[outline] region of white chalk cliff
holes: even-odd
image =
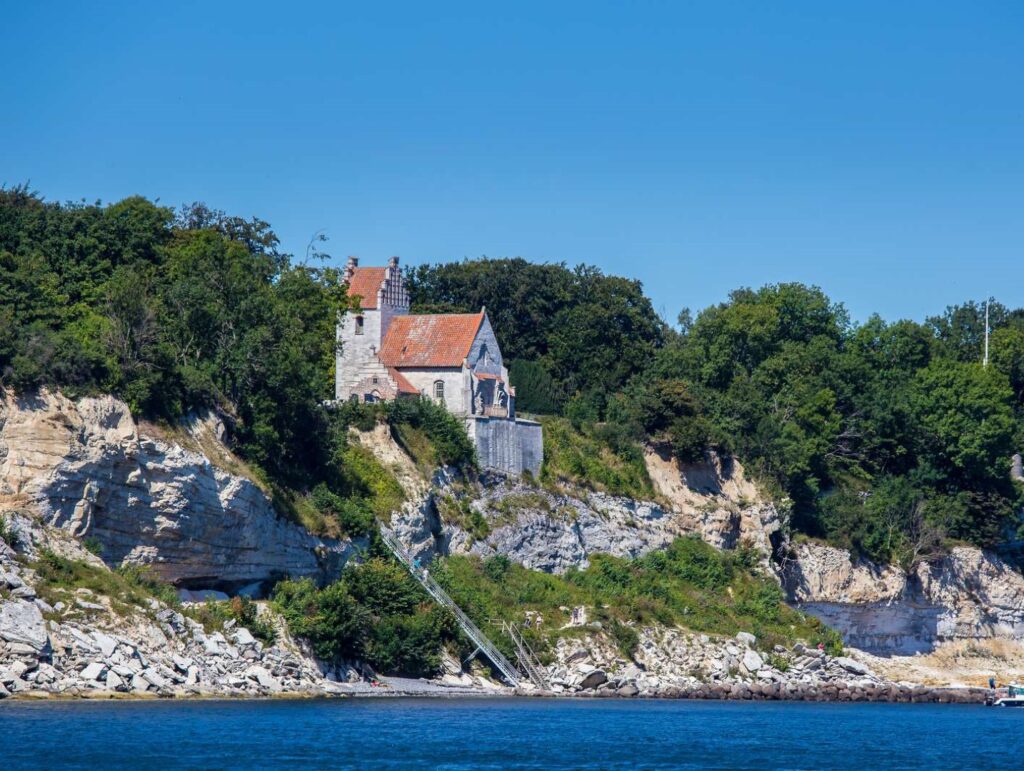
[[[45,521],[78,536],[97,539],[108,564],[149,565],[163,579],[185,586],[237,586],[278,576],[327,576],[336,573],[353,548],[348,542],[317,538],[276,513],[268,495],[252,480],[216,467],[206,455],[141,429],[125,403],[109,396],[71,400],[58,393],[43,391],[36,395],[19,397],[4,393],[0,402],[0,509],[26,509],[40,514]],[[197,418],[191,430],[213,432]]]

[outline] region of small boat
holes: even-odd
[[[1014,683],[1008,686],[1008,696],[993,701],[992,706],[1003,707],[1024,707],[1024,686]]]

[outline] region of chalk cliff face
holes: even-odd
[[[143,432],[124,403],[109,396],[72,401],[59,394],[44,391],[28,398],[4,394],[0,407],[0,509],[25,508],[39,512],[47,522],[79,536],[97,539],[108,564],[150,565],[163,579],[185,586],[238,586],[280,575],[325,577],[338,571],[352,549],[347,542],[320,539],[276,514],[267,495],[253,481],[217,468],[205,454]],[[210,433],[210,424],[195,420],[190,429]]]
[[[558,493],[501,477],[486,476],[473,485],[460,485],[443,473],[436,477],[432,492],[407,489],[411,503],[392,517],[392,527],[409,550],[424,562],[436,554],[503,555],[530,568],[555,573],[588,566],[590,554],[603,553],[632,558],[663,548],[680,536],[697,535],[718,548],[734,548],[742,544],[757,549],[766,565],[775,547],[782,542],[784,515],[774,503],[766,501],[744,476],[740,464],[711,457],[707,463],[684,465],[650,451],[646,458],[658,501],[645,501],[579,489]],[[389,439],[378,437],[369,445],[383,462],[392,456]]]
[[[880,655],[928,652],[947,641],[1000,638],[1024,641],[1024,577],[992,554],[973,547],[957,547],[940,560],[918,564],[908,575],[894,566],[880,566],[853,558],[844,550],[816,544],[802,544],[795,549],[795,558],[786,563],[781,577],[792,601],[842,632],[848,644]]]

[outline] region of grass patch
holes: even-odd
[[[467,499],[446,495],[436,501],[438,512],[443,523],[450,526],[457,527],[468,533],[476,540],[481,540],[487,537],[491,531],[490,523],[478,510],[472,507]]]
[[[492,507],[498,514],[498,520],[503,524],[512,524],[519,520],[520,513],[532,511],[539,511],[548,515],[552,514],[552,509],[549,499],[542,493],[528,492],[530,493],[514,493],[503,497],[493,502]]]
[[[124,567],[115,571],[59,556],[49,551],[43,551],[38,559],[31,564],[39,579],[36,585],[37,594],[52,606],[61,601],[72,606],[74,590],[85,589],[110,600],[112,610],[119,615],[127,615],[135,609],[148,610],[147,600],[154,599],[172,606],[179,606],[179,602],[174,588],[158,579],[145,569],[135,566]]]
[[[276,641],[277,635],[273,625],[259,617],[256,603],[246,597],[237,596],[225,601],[207,602],[188,606],[183,612],[202,625],[207,633],[224,629],[225,625],[232,620],[249,630],[253,636],[267,645],[271,645]]]
[[[643,451],[639,443],[620,438],[618,433],[603,431],[600,424],[576,429],[567,419],[558,417],[542,417],[541,421],[544,431],[545,452],[541,480],[546,485],[572,484],[607,493],[645,499],[654,498],[654,489],[644,462]]]
[[[353,444],[345,447],[340,456],[341,473],[344,478],[346,488],[354,493],[351,497],[361,500],[372,513],[385,522],[389,521],[392,513],[400,508],[405,501],[405,495],[395,476],[380,463],[370,450]]]
[[[742,630],[756,634],[760,647],[770,650],[773,645],[803,640],[816,644],[829,631],[817,620],[785,606],[779,585],[743,564],[734,553],[720,552],[696,538],[679,538],[667,549],[633,560],[594,554],[590,568],[558,576],[529,570],[504,558],[449,557],[431,571],[478,625],[494,618],[519,623],[527,610],[540,612],[546,621],[541,631],[526,630],[535,646],[544,651],[559,635],[558,628],[569,619],[561,608],[585,605],[593,609],[592,618],[600,622],[626,655],[631,654],[637,642],[631,623],[677,625],[699,632],[731,636]]]
[[[439,465],[438,454],[426,431],[407,423],[399,423],[392,426],[392,434],[398,444],[413,460],[420,473],[429,478]]]

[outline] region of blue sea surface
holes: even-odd
[[[1024,767],[1024,710],[1005,710],[976,706],[655,701],[502,699],[385,699],[294,701],[132,702],[0,702],[0,769],[109,768],[185,768],[266,769],[306,767],[338,769],[412,768],[467,769],[641,769],[716,768],[759,769],[1019,769]]]

